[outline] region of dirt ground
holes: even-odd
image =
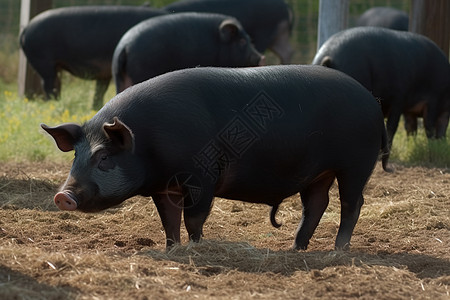
[[[450,170],[395,166],[395,173],[384,173],[378,165],[366,188],[364,205],[353,235],[351,250],[347,252],[333,250],[339,219],[340,210],[336,186],[332,187],[330,204],[313,237],[307,251],[292,251],[293,238],[301,216],[301,203],[297,195],[284,200],[276,219],[284,225],[279,229],[273,228],[269,221],[269,206],[217,199],[204,229],[205,239],[199,244],[187,243],[187,237],[183,227],[183,244],[165,253],[165,241],[161,223],[153,203],[150,198],[136,197],[125,201],[122,206],[95,214],[59,212],[51,199],[65,178],[71,165],[43,163],[24,164],[4,163],[0,165],[0,299],[307,299],[450,299]]]

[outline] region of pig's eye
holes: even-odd
[[[241,40],[240,38],[239,44],[242,48],[243,47],[247,45],[247,43],[246,39],[242,38]]]
[[[113,161],[110,156],[106,153],[99,153],[97,158],[98,164],[98,168],[103,171],[109,171],[107,170],[112,169],[116,166],[115,165]]]

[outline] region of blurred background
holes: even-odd
[[[284,0],[293,8],[295,20],[291,42],[295,50],[295,52],[292,63],[301,64],[310,64],[316,52],[317,32],[317,25],[319,5],[319,0]],[[0,79],[7,83],[11,83],[17,80],[18,59],[18,42],[20,11],[20,0],[0,0]],[[354,26],[357,18],[366,10],[375,6],[387,6],[394,7],[409,12],[410,6],[410,0],[350,0],[349,10],[348,27]],[[153,0],[149,1],[135,0],[53,0],[53,8],[80,5],[141,5],[145,4],[154,7],[161,7],[175,1],[173,0]],[[266,52],[269,64],[279,63],[278,61],[270,52]]]

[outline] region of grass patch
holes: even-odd
[[[399,128],[395,136],[391,153],[391,157],[392,161],[401,163],[408,166],[416,166],[435,167],[450,168],[450,142],[449,131],[447,130],[446,138],[437,140],[431,140],[427,139],[423,125],[420,125],[416,136],[407,136],[406,132],[403,127],[403,121],[400,122]]]
[[[63,87],[62,96],[60,101],[45,101],[41,99],[30,100],[26,98],[20,98],[17,93],[17,86],[14,84],[7,84],[0,82],[0,125],[2,129],[0,132],[0,161],[43,161],[47,159],[59,161],[68,159],[73,157],[73,153],[62,153],[56,149],[56,147],[49,136],[40,128],[40,124],[43,123],[52,126],[67,122],[82,123],[90,119],[96,112],[91,109],[94,87],[92,82],[71,79],[66,76],[63,80]]]
[[[2,129],[0,133],[0,161],[41,161],[50,160],[54,161],[67,160],[73,157],[73,153],[61,153],[55,146],[51,138],[40,129],[40,122],[52,126],[67,122],[82,123],[90,119],[96,113],[91,109],[95,86],[95,81],[82,80],[71,76],[67,73],[63,73],[62,84],[61,101],[45,101],[41,99],[21,99],[17,94],[17,85],[13,83],[7,83],[0,81],[0,125]],[[450,141],[448,131],[446,139],[436,140],[428,140],[421,125],[416,136],[406,136],[402,120],[395,136],[391,157],[391,161],[402,165],[415,166],[450,168]],[[105,97],[105,102],[115,96],[114,85],[111,83]]]

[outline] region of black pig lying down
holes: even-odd
[[[251,38],[257,50],[262,53],[267,49],[273,51],[280,59],[282,64],[288,64],[294,51],[291,46],[289,40],[293,24],[293,13],[289,6],[282,0],[185,0],[179,0],[162,8],[171,13],[190,12],[205,12],[223,14],[232,16],[239,20]]]
[[[61,84],[58,74],[60,70],[65,70],[80,78],[96,80],[96,89],[93,107],[98,110],[103,104],[103,98],[111,78],[111,63],[114,50],[121,37],[129,28],[146,19],[165,14],[165,11],[158,10],[140,6],[82,6],[78,7],[67,7],[48,10],[33,18],[20,35],[20,44],[29,62],[42,79],[43,88],[47,98],[54,97],[59,97]]]
[[[156,76],[171,71],[199,66],[226,67],[238,67],[257,66],[264,63],[264,58],[252,45],[249,37],[239,22],[235,18],[219,14],[199,13],[179,13],[152,18],[144,21],[131,28],[120,40],[113,55],[112,72],[118,93],[130,86]]]
[[[305,249],[329,202],[328,190],[336,178],[338,183],[341,203],[341,221],[335,245],[338,249],[347,248],[363,202],[363,190],[382,149],[384,168],[387,162],[388,152],[383,116],[378,103],[368,91],[353,79],[343,73],[318,66],[296,66],[292,65],[251,68],[193,68],[167,73],[131,87],[113,98],[90,120],[83,125],[65,124],[54,127],[42,126],[54,139],[61,151],[76,151],[71,173],[53,200],[60,209],[93,212],[112,207],[135,195],[151,196],[156,204],[167,237],[167,246],[180,242],[181,213],[184,209],[185,226],[191,240],[199,241],[204,223],[208,217],[214,196],[257,203],[272,205],[272,222],[279,204],[287,197],[300,192],[303,208],[303,215],[294,243],[294,249]]]
[[[423,117],[425,130],[428,138],[441,138],[445,136],[450,114],[450,65],[447,58],[434,42],[424,36],[412,33],[374,27],[358,27],[339,32],[328,39],[321,47],[313,60],[313,64],[319,64],[342,71],[356,79],[370,91],[376,97],[380,98],[384,115],[387,119],[387,132],[390,144],[398,127],[399,119],[403,113],[405,117],[405,128],[409,134],[415,134],[417,130],[417,117]]]

